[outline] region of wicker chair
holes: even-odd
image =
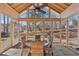
[[[49,43],[45,48],[44,46],[44,51],[46,54],[46,51],[48,55],[53,55],[53,53],[52,42],[51,36],[48,37],[50,37],[49,39]]]
[[[25,36],[21,38],[21,45],[22,43],[21,48],[22,49],[21,56],[23,56],[25,52],[26,53],[28,54],[30,52],[30,48],[27,48],[26,45],[26,40]]]
[[[47,53],[49,55],[53,55],[53,49],[51,45],[51,43],[46,47],[44,47],[44,53],[46,54]]]

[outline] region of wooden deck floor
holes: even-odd
[[[76,53],[70,49],[66,47],[59,44],[54,44],[53,47],[53,55],[56,56],[78,56],[79,54]]]
[[[59,44],[54,43],[53,46],[53,56],[79,56],[79,54],[78,54],[74,52],[70,49],[66,47]],[[8,50],[2,54],[0,54],[0,56],[20,56],[21,54],[21,49],[19,48],[20,46],[20,44],[17,45]],[[28,54],[27,52],[26,57]]]

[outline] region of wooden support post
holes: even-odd
[[[26,35],[27,33],[27,41],[28,39],[28,29],[29,31],[28,26],[28,20],[27,22],[27,26],[26,24],[27,31]]]
[[[26,33],[26,37],[27,35],[26,39],[28,40],[28,37],[29,33],[28,35],[29,31],[28,27],[29,29],[28,24],[27,18],[26,20],[27,23],[26,28],[27,28]],[[29,8],[27,9],[28,13],[28,19],[29,17]]]
[[[47,32],[46,29],[46,24],[44,20],[44,24],[45,34]]]
[[[22,25],[22,23],[20,19],[20,24],[21,28],[20,26],[20,31],[22,31],[23,30]]]
[[[51,43],[51,47],[53,44],[53,33],[52,29],[53,25],[52,24],[52,20],[51,23],[50,27],[50,31]]]
[[[13,46],[14,34],[14,23],[12,18],[11,20],[10,31],[10,42],[11,46],[10,44],[11,48]],[[15,43],[16,43],[16,42],[15,41]]]
[[[1,12],[0,15],[0,41],[2,41],[1,36],[1,28],[2,30],[1,23],[1,19],[2,21],[1,16]],[[0,43],[0,45],[1,45],[1,44]]]
[[[51,13],[50,12],[50,7],[49,9],[49,19],[50,21],[51,16],[50,18]],[[49,29],[50,32],[51,30],[51,25],[49,24],[50,31]],[[52,23],[51,22],[51,21],[48,22]]]
[[[52,30],[52,37],[53,41],[52,39],[52,44],[53,46],[54,35],[53,36],[54,32],[53,30],[54,26],[53,21],[52,23],[52,28],[51,26]]]
[[[4,33],[6,31],[5,28],[5,15],[4,17],[4,26],[3,24],[4,28]]]
[[[43,23],[42,28],[42,33],[44,33],[44,19],[42,20],[43,17],[43,13],[42,16],[41,20],[43,21],[40,21]]]
[[[42,32],[44,35],[45,32],[45,23],[43,19],[43,23]],[[44,40],[45,39],[43,35],[43,39]]]
[[[28,33],[27,28],[27,20],[26,23],[26,42],[27,40],[27,31]]]
[[[79,14],[78,16],[78,40],[79,38]]]
[[[52,46],[53,46],[53,21],[51,20],[51,26],[50,27],[51,35],[52,41],[51,39],[52,43]],[[49,19],[51,19],[51,13],[51,9],[49,7]],[[53,48],[53,47],[52,47],[52,48]]]
[[[3,50],[3,44],[1,36],[1,28],[2,30],[1,22],[2,18],[1,20],[1,12],[0,15],[0,54]]]
[[[51,46],[50,44],[51,47],[49,49],[51,48],[52,49],[48,52],[51,53],[52,56],[53,50],[52,52],[53,46],[53,33],[52,29],[53,27],[51,17],[51,11],[50,13],[51,9],[49,7],[49,18],[50,22],[49,20],[50,24],[49,25],[50,29],[49,32],[50,30],[50,35],[51,41],[50,39],[51,43],[50,41]]]
[[[61,24],[61,20],[60,22],[60,43],[62,43],[62,31]]]
[[[42,32],[43,34],[45,31],[45,23],[43,19],[43,21]]]
[[[46,34],[46,24],[44,20],[44,30]]]
[[[51,31],[51,21],[49,21],[50,25],[49,23],[49,29],[50,27],[49,31]]]
[[[36,21],[34,21],[34,34],[37,30],[36,25]]]
[[[68,34],[69,30],[68,18],[66,18],[66,35],[67,45],[68,47],[68,45],[69,33]]]
[[[20,23],[20,18],[18,18],[18,27],[19,25],[18,30],[18,36],[19,42],[21,40],[20,35],[20,25],[19,21]]]
[[[9,17],[7,15],[7,32],[9,32],[8,26],[9,28],[8,24],[9,26]]]

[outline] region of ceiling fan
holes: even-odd
[[[43,8],[48,4],[44,4],[36,3],[34,5],[33,3],[34,9],[32,9],[36,12],[40,12],[44,14],[47,12],[41,9]]]

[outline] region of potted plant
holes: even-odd
[[[35,35],[35,39],[36,41],[40,41],[40,35]]]

